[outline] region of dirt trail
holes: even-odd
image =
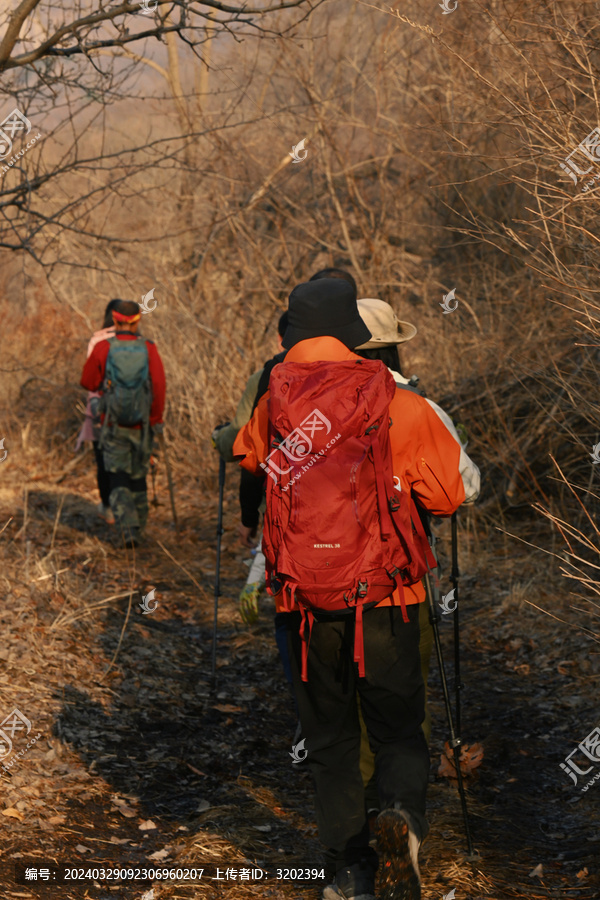
[[[39,882],[15,885],[14,863],[60,862],[87,869],[106,867],[183,869],[209,863],[241,868],[245,859],[272,866],[322,864],[313,821],[311,780],[306,768],[292,764],[289,754],[297,720],[275,647],[270,607],[265,603],[259,625],[247,630],[237,616],[236,601],[246,571],[235,539],[237,475],[228,475],[216,696],[210,692],[210,653],[215,560],[216,488],[209,497],[191,478],[177,478],[182,533],[178,539],[170,523],[165,484],[158,482],[162,505],[152,512],[148,543],[132,557],[110,545],[110,530],[96,517],[92,473],[68,475],[61,484],[29,481],[25,532],[23,492],[6,469],[0,497],[1,524],[14,517],[0,539],[4,593],[0,653],[0,717],[18,709],[42,737],[1,778],[0,882],[3,897],[140,898],[253,897],[319,897],[319,887],[276,883],[189,883],[184,880],[44,886]],[[472,829],[480,860],[467,862],[458,797],[450,782],[436,775],[441,751],[447,735],[437,667],[432,665],[431,693],[433,728],[429,808],[431,833],[422,850],[423,897],[437,900],[455,889],[457,898],[600,898],[598,867],[600,782],[584,794],[563,774],[558,764],[600,721],[596,692],[600,667],[594,643],[530,607],[524,598],[559,613],[568,604],[545,579],[543,564],[527,548],[511,543],[509,559],[500,540],[479,546],[478,570],[471,564],[462,584],[464,739],[484,744],[485,760],[468,782]],[[144,616],[138,604],[155,587],[156,612]],[[451,679],[451,625],[443,619],[442,632]],[[16,734],[14,753],[26,746],[26,737]],[[515,524],[532,532],[535,520]]]

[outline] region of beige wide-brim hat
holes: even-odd
[[[383,346],[403,343],[413,338],[417,333],[417,328],[410,323],[398,319],[393,309],[387,302],[374,298],[364,298],[357,301],[360,316],[370,331],[372,336],[369,341],[354,349],[375,349]]]

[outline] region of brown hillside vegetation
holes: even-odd
[[[222,897],[320,897],[320,887],[285,883],[187,884],[184,879],[50,886],[15,883],[15,864],[39,860],[89,868],[265,864],[321,865],[309,773],[289,759],[297,719],[275,646],[270,601],[263,600],[258,625],[243,626],[236,605],[247,572],[238,539],[237,468],[228,465],[216,692],[210,682],[217,515],[217,458],[209,440],[214,425],[231,418],[247,379],[276,349],[276,322],[292,287],[323,266],[343,266],[354,273],[362,297],[382,297],[419,331],[402,349],[402,364],[469,433],[469,453],[482,470],[482,498],[460,515],[463,737],[483,746],[483,760],[466,780],[477,859],[467,859],[458,792],[438,770],[447,731],[439,673],[432,663],[431,832],[422,849],[423,900],[436,900],[456,889],[455,900],[600,897],[598,781],[584,793],[559,766],[600,723],[598,708],[600,361],[599,238],[600,140],[598,4],[587,0],[459,0],[451,13],[418,0],[382,4],[343,0],[258,3],[254,12],[228,12],[202,0],[163,0],[146,16],[135,4],[90,26],[91,0],[11,2],[0,11],[1,120],[16,106],[43,137],[0,177],[0,568],[4,588],[0,658],[0,721],[17,708],[41,737],[0,779],[0,881],[2,896],[150,900]],[[93,454],[74,450],[86,397],[79,384],[87,343],[113,296],[141,300],[152,288],[157,305],[141,328],[159,347],[167,374],[166,440],[174,473],[180,534],[171,521],[163,458],[145,546],[127,554],[97,517]],[[440,631],[452,684],[452,627],[444,618]],[[447,587],[450,529],[440,521],[438,530]],[[154,587],[157,612],[142,616],[139,601]],[[307,156],[295,164],[289,151],[305,138]],[[452,291],[459,306],[445,315],[440,303]],[[72,29],[37,51],[65,23]]]

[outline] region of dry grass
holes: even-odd
[[[343,265],[354,271],[362,296],[381,296],[419,327],[418,337],[402,349],[405,373],[418,373],[428,392],[468,429],[469,451],[483,471],[483,494],[472,526],[483,538],[492,526],[511,531],[511,520],[538,501],[554,519],[585,530],[585,516],[567,482],[583,493],[589,515],[597,516],[598,502],[590,451],[600,440],[597,383],[598,361],[597,217],[598,187],[584,193],[559,166],[599,119],[594,62],[599,27],[594,2],[548,2],[534,9],[522,0],[473,1],[447,17],[412,0],[391,14],[362,4],[326,3],[291,36],[232,47],[221,37],[213,48],[215,66],[203,82],[203,102],[197,102],[198,65],[179,49],[187,132],[158,75],[144,82],[147,96],[118,100],[81,136],[82,159],[102,133],[107,155],[101,173],[92,174],[85,166],[44,188],[50,208],[73,192],[90,198],[78,201],[74,231],[42,231],[34,240],[36,258],[2,252],[0,369],[3,373],[0,424],[9,454],[2,470],[19,472],[25,486],[43,478],[61,484],[90,466],[90,457],[72,458],[84,393],[77,387],[89,332],[99,325],[104,303],[116,295],[139,298],[154,286],[158,307],[143,319],[143,331],[158,342],[168,375],[168,438],[177,477],[192,472],[207,492],[213,492],[216,460],[208,439],[214,425],[231,417],[247,376],[275,350],[275,323],[293,285],[324,265]],[[441,315],[440,299],[453,287],[460,305],[452,315]],[[289,149],[307,135],[308,159],[291,165]],[[40,150],[50,169],[63,151],[50,140]],[[142,148],[134,158],[122,154],[130,135]],[[145,141],[155,136],[169,149],[168,160]],[[554,456],[566,478],[555,477]]]
[[[320,864],[309,774],[293,771],[288,755],[296,721],[274,646],[269,610],[250,631],[238,621],[235,601],[244,573],[235,541],[235,488],[227,493],[216,696],[209,691],[215,504],[210,499],[201,519],[196,515],[202,490],[194,484],[177,542],[164,505],[152,513],[149,546],[132,560],[109,546],[91,507],[93,477],[89,473],[68,488],[42,482],[29,493],[26,524],[18,480],[8,479],[0,499],[1,520],[14,519],[0,537],[3,595],[0,703],[4,715],[17,706],[43,737],[4,777],[3,809],[16,810],[2,834],[1,879],[9,897],[13,891],[10,870],[14,861],[58,858],[79,865],[147,866],[155,853],[164,853],[160,865],[179,868],[223,863],[240,868],[244,860]],[[580,801],[557,765],[594,725],[589,717],[598,665],[593,655],[580,652],[586,637],[539,613],[529,601],[552,608],[560,619],[569,611],[569,598],[553,590],[542,570],[527,580],[517,574],[532,565],[529,547],[504,555],[499,537],[474,553],[475,534],[466,528],[461,537],[463,656],[463,734],[466,743],[483,743],[485,756],[475,778],[467,779],[471,826],[480,859],[467,861],[458,795],[450,783],[434,774],[447,734],[438,671],[433,664],[430,685],[433,721],[432,772],[428,803],[431,832],[421,852],[425,900],[436,900],[453,889],[468,900],[542,899],[568,892],[589,900],[597,895],[598,877],[593,864],[597,818],[596,804]],[[320,889],[288,885],[236,885],[227,889],[233,899],[318,897]],[[154,882],[155,897],[166,900],[222,896],[215,886]],[[148,587],[157,586],[159,606],[154,616],[142,617],[136,605]],[[452,684],[451,624],[442,622],[442,639]],[[127,885],[119,893],[128,900],[137,900],[150,886]],[[63,889],[65,900],[80,900],[81,889]],[[542,862],[543,878],[529,875]],[[43,897],[35,887],[20,892]],[[553,862],[559,851],[567,854],[563,862]],[[176,567],[160,545],[181,563]],[[446,552],[444,526],[439,547]]]
[[[293,284],[324,264],[342,264],[354,270],[362,295],[381,295],[419,326],[419,338],[405,349],[405,368],[419,373],[434,397],[454,393],[454,406],[470,428],[483,463],[501,469],[509,496],[531,483],[538,498],[544,489],[530,457],[542,459],[552,421],[556,445],[588,446],[598,411],[586,413],[594,384],[581,374],[595,364],[594,350],[575,351],[581,319],[593,314],[596,280],[595,193],[578,194],[557,165],[598,119],[593,90],[593,42],[597,27],[594,3],[549,3],[532,14],[528,3],[500,0],[491,4],[476,2],[448,17],[410,2],[402,12],[417,26],[358,4],[344,17],[339,2],[327,5],[301,27],[302,43],[262,41],[260,68],[250,43],[231,56],[224,43],[220,53],[230,67],[226,76],[218,65],[211,75],[212,100],[201,110],[194,108],[190,126],[228,127],[192,141],[195,175],[189,187],[195,200],[194,225],[181,219],[177,166],[184,158],[176,149],[172,170],[141,166],[129,174],[127,194],[116,188],[126,172],[121,162],[103,176],[114,189],[87,217],[108,240],[100,243],[62,233],[44,251],[45,270],[31,262],[5,268],[1,366],[12,373],[6,389],[21,429],[33,418],[42,453],[65,449],[76,429],[76,386],[86,340],[109,297],[121,295],[138,298],[155,285],[159,308],[143,322],[148,335],[157,338],[169,371],[169,427],[184,460],[209,460],[209,432],[218,420],[230,416],[247,375],[272,351],[275,321]],[[169,101],[139,101],[153,130],[174,115]],[[312,134],[307,161],[278,169],[292,145],[304,134]],[[180,257],[188,227],[193,227],[196,266],[186,275]],[[438,302],[455,286],[460,310],[443,318]],[[141,117],[130,101],[123,101],[130,132],[141,127]],[[581,419],[552,415],[555,401],[562,410],[575,401]],[[553,381],[566,367],[567,390],[560,396]],[[269,118],[251,124],[259,106],[270,112]],[[84,170],[69,184],[86,190]],[[358,28],[367,38],[359,44],[349,40]],[[245,85],[234,109],[235,86]],[[50,165],[54,149],[44,149]]]
[[[107,841],[114,859],[140,858],[167,845],[180,866],[207,856],[239,859],[299,844],[307,856],[318,853],[306,782],[290,779],[287,743],[295,722],[283,692],[267,617],[253,632],[241,631],[234,603],[243,571],[234,543],[236,500],[229,475],[225,593],[221,606],[220,705],[242,707],[246,718],[217,709],[207,687],[215,527],[216,461],[208,439],[214,424],[230,417],[248,375],[274,350],[275,323],[292,286],[326,264],[351,268],[363,296],[382,296],[420,331],[403,350],[403,363],[470,433],[469,451],[484,471],[484,493],[479,508],[461,515],[461,562],[466,619],[465,664],[470,688],[464,737],[486,746],[480,782],[469,793],[475,834],[484,851],[480,864],[465,861],[457,796],[438,780],[430,790],[432,834],[424,848],[425,898],[435,900],[455,887],[458,897],[543,898],[567,891],[582,900],[599,895],[592,862],[597,823],[593,804],[576,803],[557,765],[595,724],[589,717],[597,679],[597,658],[586,650],[598,636],[598,489],[590,451],[600,440],[598,394],[598,190],[581,192],[559,166],[599,120],[596,75],[598,5],[577,0],[461,0],[452,16],[416,0],[393,4],[394,12],[333,0],[286,38],[218,45],[200,103],[190,57],[179,51],[190,129],[178,135],[179,119],[162,81],[147,81],[146,97],[113,102],[102,125],[73,118],[82,158],[103,140],[107,158],[95,172],[83,165],[38,192],[50,211],[77,194],[68,229],[52,224],[35,235],[25,212],[15,211],[15,226],[27,230],[33,254],[1,252],[0,435],[8,451],[2,474],[0,537],[3,595],[2,708],[22,706],[45,736],[7,785],[4,803],[24,816],[4,838],[3,865],[35,834],[35,852],[75,852],[76,841]],[[163,354],[168,376],[168,433],[183,535],[175,545],[164,505],[150,523],[153,550],[140,559],[117,558],[93,523],[92,454],[72,457],[83,397],[78,383],[89,333],[99,325],[104,304],[115,295],[140,299],[152,286],[159,306],[142,323]],[[134,616],[138,592],[161,582],[171,604],[148,623]],[[438,683],[434,681],[435,754],[446,738]],[[46,167],[56,166],[64,148],[47,140],[39,149]],[[308,159],[292,166],[287,153],[308,135]],[[444,317],[438,304],[454,286],[460,308]],[[162,886],[157,897],[191,898],[189,886]],[[137,820],[157,815],[160,828],[141,839]],[[578,584],[575,600],[565,595],[557,564]],[[236,886],[230,897],[264,897],[264,889]],[[137,819],[122,817],[113,796],[135,805]],[[209,809],[187,808],[188,798],[210,800]],[[255,826],[270,823],[273,847]],[[292,887],[272,890],[275,897],[297,897]],[[174,134],[158,154],[151,140]],[[529,874],[543,860],[544,878]],[[129,154],[129,139],[144,149]],[[201,887],[192,896],[217,895]]]

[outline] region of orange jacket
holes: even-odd
[[[412,491],[416,501],[435,516],[449,516],[465,501],[465,490],[459,468],[461,447],[425,398],[414,392],[398,389],[390,404],[390,442],[392,451],[394,478],[399,478],[401,491]],[[268,424],[268,406],[269,390],[260,400],[250,422],[239,432],[234,444],[233,453],[243,467],[256,474],[262,474],[260,463],[265,461],[269,451]],[[319,337],[299,342],[286,354],[286,362],[345,361],[359,358],[333,337]],[[404,588],[406,605],[422,602],[425,598],[425,589],[420,582]],[[396,605],[401,602],[397,593],[378,604],[382,606]],[[281,611],[276,597],[276,609]]]

